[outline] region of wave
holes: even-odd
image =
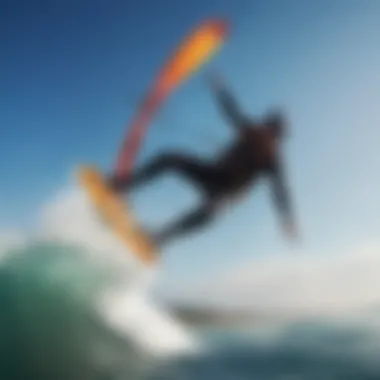
[[[135,374],[148,371],[152,359],[166,358],[196,351],[198,344],[194,336],[168,312],[157,305],[150,295],[150,288],[158,272],[145,270],[96,219],[81,195],[74,190],[60,195],[44,208],[38,227],[31,237],[21,239],[19,235],[12,233],[12,239],[3,240],[0,270],[0,342],[3,354],[0,363],[1,378],[56,379],[78,378],[82,379],[109,378],[115,372]]]
[[[6,368],[2,370],[3,378],[11,378],[9,371],[27,371],[36,375],[38,379],[65,378],[94,378],[94,372],[108,374],[115,371],[128,372],[146,369],[146,363],[155,358],[191,351],[192,346],[190,337],[175,320],[162,310],[155,307],[153,301],[137,286],[132,286],[125,281],[125,271],[106,260],[93,260],[84,251],[72,246],[45,242],[32,244],[25,248],[17,248],[3,260],[0,272],[0,282],[1,338],[2,352],[6,353],[2,361]],[[10,358],[17,357],[17,363]]]

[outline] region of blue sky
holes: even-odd
[[[127,122],[133,114],[136,104],[161,64],[183,36],[200,21],[209,16],[225,16],[231,20],[232,34],[224,48],[210,66],[217,68],[231,85],[246,112],[258,116],[273,105],[281,105],[287,110],[293,133],[285,148],[288,167],[303,236],[303,245],[296,252],[311,252],[377,238],[380,215],[380,158],[377,147],[380,137],[380,4],[377,0],[269,1],[108,1],[0,1],[1,50],[0,73],[0,161],[0,228],[31,228],[42,204],[67,182],[67,178],[79,162],[93,162],[108,170],[112,166]],[[176,243],[165,251],[164,264],[171,281],[208,273],[249,257],[277,252],[294,255],[294,250],[283,240],[265,186],[261,186],[208,230],[189,240]],[[167,147],[180,147],[210,156],[231,137],[228,127],[220,117],[201,75],[197,75],[169,100],[153,124],[142,153],[142,159]],[[169,177],[135,195],[136,206],[142,219],[159,225],[195,203],[195,195],[175,178]]]

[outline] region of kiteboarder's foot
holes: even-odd
[[[149,238],[156,249],[158,250],[160,249],[162,244],[160,238],[157,233],[150,232],[150,233],[146,234],[150,237]]]
[[[158,250],[162,247],[165,242],[165,238],[163,234],[151,231],[145,229],[144,232],[156,249]]]
[[[106,180],[107,183],[110,188],[114,191],[118,193],[122,192],[127,186],[128,185],[126,180],[115,175],[109,175]]]

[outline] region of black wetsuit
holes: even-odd
[[[248,189],[260,175],[268,175],[272,180],[274,200],[283,217],[289,219],[290,215],[289,201],[276,146],[276,138],[272,129],[266,127],[265,123],[256,124],[246,120],[239,111],[234,99],[225,89],[220,89],[216,94],[217,99],[225,115],[237,133],[236,139],[214,160],[209,161],[201,160],[193,156],[181,153],[169,152],[157,156],[127,179],[119,178],[112,179],[111,184],[118,191],[124,191],[129,190],[167,171],[174,171],[190,180],[199,190],[203,196],[203,201],[200,206],[189,214],[183,216],[154,237],[158,244],[165,242],[169,239],[189,232],[210,222],[223,201],[238,195]]]

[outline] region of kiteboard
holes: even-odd
[[[80,166],[77,173],[79,182],[93,205],[99,214],[101,218],[126,247],[130,250],[143,262],[147,264],[152,264],[156,260],[157,254],[156,248],[151,240],[134,219],[130,210],[126,202],[119,197],[108,185],[100,172],[95,167],[87,166]]]

